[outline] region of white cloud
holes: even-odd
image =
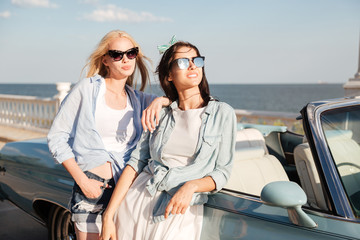
[[[87,4],[97,4],[102,0],[80,0],[80,3]]]
[[[137,22],[135,23],[144,22],[169,22],[173,20],[169,18],[155,16],[151,13],[147,12],[135,12],[131,10],[123,8],[118,7],[114,5],[106,5],[108,6],[101,7],[93,11],[92,13],[84,15],[83,19],[99,22],[111,22],[115,21],[128,22]]]
[[[35,7],[52,8],[57,8],[58,6],[57,4],[49,2],[49,0],[11,0],[11,3],[18,6],[23,7]]]
[[[5,12],[0,12],[0,18],[4,18],[5,19],[10,17],[11,15],[12,14],[8,11],[3,11]]]

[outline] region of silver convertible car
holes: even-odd
[[[287,131],[286,127],[245,124],[239,123],[238,128],[235,159],[232,174],[225,188],[216,194],[210,195],[209,200],[205,206],[202,240],[217,239],[277,239],[327,239],[360,239],[360,98],[350,98],[313,102],[304,107],[299,118],[303,123],[305,136]],[[73,183],[72,179],[62,166],[55,164],[49,152],[45,139],[37,139],[28,141],[7,143],[0,152],[0,192],[2,197],[9,200],[23,210],[45,224],[49,230],[49,239],[75,239],[74,229],[67,206]]]

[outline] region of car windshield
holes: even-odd
[[[335,109],[324,112],[321,116],[321,120],[324,133],[331,153],[346,192],[350,203],[354,212],[357,217],[360,217],[360,138],[360,107],[349,107],[345,108]]]

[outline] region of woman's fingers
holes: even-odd
[[[87,185],[82,188],[81,189],[86,197],[89,198],[96,198],[100,196],[102,192],[102,188],[104,187],[104,183],[96,180],[94,179],[89,179],[89,181]]]
[[[176,206],[174,205],[171,211],[171,212],[173,215],[177,214],[177,212],[178,206]]]
[[[170,201],[166,209],[165,210],[165,218],[167,218],[168,217],[170,213],[174,215],[177,214],[185,214],[187,207],[188,209],[188,204],[187,204],[180,202]]]
[[[151,128],[150,119],[151,116],[148,109],[146,110],[145,111],[145,124],[147,129],[151,132],[154,130]]]
[[[160,111],[156,111],[155,114],[156,126],[160,125],[159,124],[160,118]]]
[[[165,219],[169,216],[169,214],[172,209],[172,205],[173,204],[169,203],[165,210],[165,215],[164,213]]]
[[[187,208],[182,208],[181,212],[179,213],[181,214],[185,214]]]
[[[171,103],[169,99],[167,98],[161,97],[157,97],[144,111],[143,109],[143,113],[141,121],[144,131],[148,130],[151,132],[153,132],[158,124],[159,124],[160,117],[160,113],[163,106],[167,106]]]
[[[176,210],[176,214],[181,214],[183,208],[182,207],[178,207]]]
[[[152,131],[155,130],[156,125],[155,124],[154,120],[155,116],[155,111],[153,110],[148,111],[150,112],[149,114],[150,116],[148,124],[149,125],[151,126]]]
[[[150,132],[154,132],[153,131],[155,128],[155,126],[153,126],[153,113],[151,112],[153,112],[150,108],[147,113],[147,120],[146,124]]]
[[[154,121],[155,111],[149,109],[145,109],[143,112],[143,115],[141,120],[144,131],[149,130],[151,132],[153,132],[156,126],[155,125]]]
[[[101,234],[99,239],[102,240],[115,240],[117,239],[116,236],[115,226],[113,222],[109,223],[103,223],[102,230]]]
[[[177,205],[176,206],[175,201],[171,200],[170,201],[168,205],[165,210],[165,218],[167,218],[168,217],[170,213],[174,215],[175,213],[176,215]]]

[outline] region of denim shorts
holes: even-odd
[[[100,177],[90,172],[84,172],[89,179],[94,179],[104,183],[104,186],[108,185],[108,188],[102,188],[102,192],[100,196],[96,198],[87,198],[83,193],[79,186],[75,182],[72,193],[72,197],[69,204],[69,208],[72,214],[72,221],[83,224],[86,223],[90,224],[97,223],[101,223],[102,218],[102,214],[106,208],[109,202],[115,187],[115,182],[113,178],[107,180]]]

